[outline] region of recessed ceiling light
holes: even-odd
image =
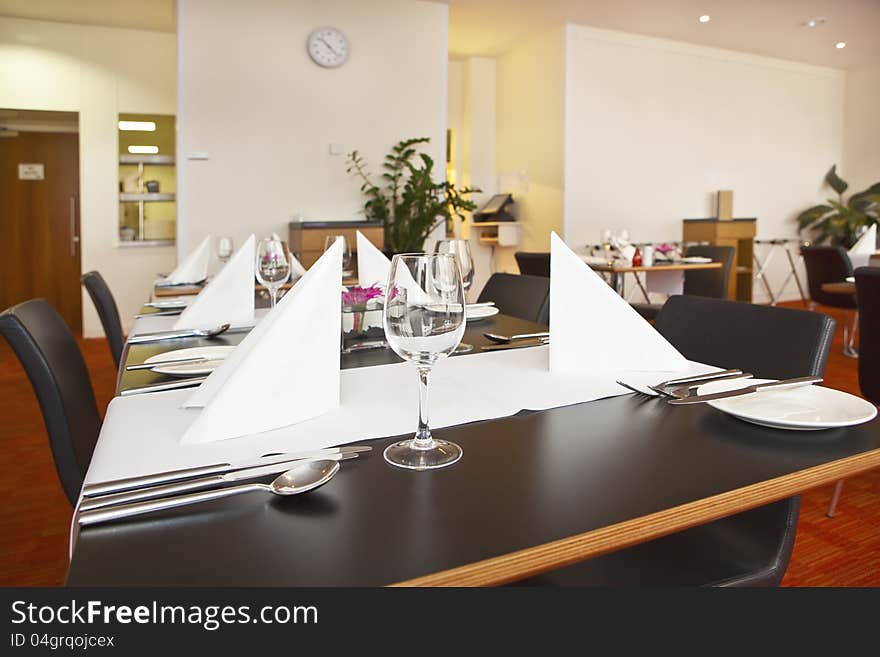
[[[841,41],[836,43],[835,46],[838,49],[842,49],[846,47],[846,43]]]
[[[699,22],[704,23],[708,23],[711,19],[709,15],[701,15],[699,18]]]
[[[126,131],[156,131],[156,123],[152,121],[119,121],[118,126],[119,130]]]
[[[132,154],[157,154],[159,150],[158,146],[148,145],[129,145],[128,148],[128,152]]]
[[[809,28],[814,28],[824,24],[828,20],[822,16],[817,18],[813,18],[805,21],[802,25]]]

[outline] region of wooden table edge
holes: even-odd
[[[823,283],[821,286],[821,290],[829,294],[848,295],[856,295],[856,290],[855,283],[845,282],[834,282],[830,283]]]
[[[880,466],[880,448],[775,478],[630,520],[518,551],[392,584],[393,587],[416,587],[439,586],[464,587],[502,585],[634,545],[798,494],[804,491],[858,474]]]
[[[702,270],[719,269],[723,266],[721,262],[713,262],[709,263],[686,263],[665,265],[643,266],[629,266],[617,267],[586,263],[595,271],[605,273],[627,273],[650,272],[675,271]]]

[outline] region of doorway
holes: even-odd
[[[44,298],[55,307],[75,334],[82,335],[82,312],[79,192],[79,146],[76,113],[11,110],[0,110],[0,310],[33,298]]]

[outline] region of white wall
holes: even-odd
[[[825,171],[843,156],[845,72],[653,38],[571,25],[567,29],[565,177],[565,238],[575,248],[598,241],[601,228],[627,228],[635,241],[681,240],[681,219],[715,215],[714,196],[718,189],[734,189],[734,217],[758,217],[758,238],[796,237],[796,214],[826,197],[827,190],[820,189]],[[777,285],[783,280],[783,258],[777,257],[771,276]],[[755,301],[762,301],[762,290],[755,285]],[[793,285],[786,296],[797,296]]]
[[[880,113],[880,66],[852,69],[847,71],[845,115],[845,147],[842,165],[838,167],[842,177],[850,183],[849,191],[858,192],[880,181]]]
[[[118,248],[118,112],[174,114],[176,110],[175,79],[175,34],[6,18],[0,16],[0,107],[14,109],[74,111],[79,113],[81,259],[83,271],[98,269],[107,280],[116,298],[124,323],[129,322],[146,297],[156,273],[174,268],[174,247]],[[100,323],[88,296],[83,294],[84,334],[88,337],[102,335]]]
[[[286,235],[288,222],[297,212],[307,220],[348,220],[361,218],[360,183],[346,173],[345,156],[328,154],[330,143],[340,144],[346,151],[360,150],[377,174],[383,157],[399,139],[426,136],[433,140],[427,150],[434,159],[437,179],[444,178],[447,75],[447,6],[410,0],[333,0],[321,2],[305,0],[231,0],[221,3],[209,0],[178,0],[178,36],[179,110],[178,117],[179,201],[178,248],[183,253],[207,233],[232,235],[239,244],[251,231],[263,236],[273,231]],[[339,27],[349,39],[351,52],[348,62],[338,69],[323,69],[310,61],[305,46],[309,31],[324,24]],[[208,160],[186,160],[195,151],[209,154]]]
[[[514,193],[522,226],[519,251],[548,251],[550,230],[561,232],[563,224],[563,159],[565,79],[565,30],[560,26],[521,43],[497,59],[496,164],[501,179],[511,179],[513,173],[524,172],[518,189],[498,189]],[[500,249],[496,257],[498,270],[518,272],[512,253],[517,249]]]

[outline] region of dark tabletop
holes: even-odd
[[[79,536],[66,581],[71,585],[254,585],[258,586],[379,585],[399,582],[592,531],[715,496],[760,486],[772,478],[795,479],[824,465],[858,455],[874,457],[880,449],[879,421],[857,427],[813,432],[784,431],[747,424],[703,405],[673,407],[658,399],[626,394],[620,397],[438,430],[434,434],[462,445],[464,456],[456,465],[435,471],[414,472],[391,467],[382,458],[382,449],[396,438],[373,441],[374,451],[366,457],[343,463],[340,473],[324,487],[305,495],[282,499],[255,493],[84,529]],[[465,340],[481,343],[483,330],[502,332],[537,328],[526,322],[500,316],[470,326]],[[344,366],[375,364],[384,356],[366,351]],[[138,345],[127,357],[138,363],[151,347]],[[779,490],[767,490],[765,502],[780,498]],[[829,477],[846,474],[837,470],[825,474]]]

